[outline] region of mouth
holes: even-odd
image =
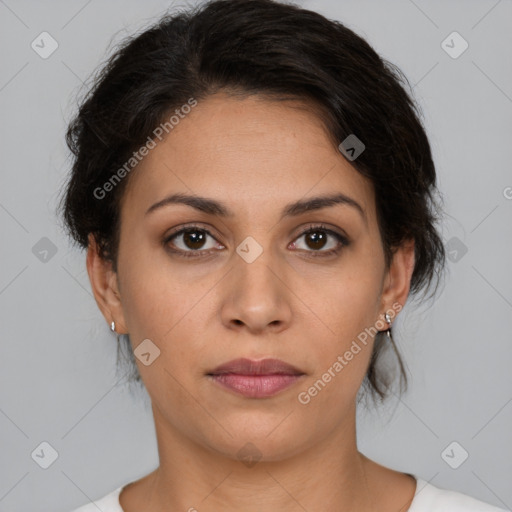
[[[279,392],[291,386],[305,375],[305,373],[293,366],[283,361],[276,359],[266,359],[258,361],[243,358],[230,361],[218,367],[206,375],[213,381],[223,387],[223,388],[250,398],[263,398],[273,396]]]

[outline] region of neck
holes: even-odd
[[[356,441],[355,418],[336,429],[320,443],[313,445],[299,452],[274,460],[261,454],[261,459],[253,464],[249,462],[244,463],[232,456],[219,453],[192,439],[189,432],[185,435],[160,417],[158,409],[154,408],[159,451],[160,465],[150,476],[146,494],[145,509],[154,511],[175,510],[198,511],[202,512],[215,511],[232,512],[236,511],[253,512],[261,510],[288,512],[300,510],[319,510],[345,512],[356,510],[363,512],[374,510],[367,474],[368,459],[357,450]],[[247,444],[241,441],[240,446]],[[267,443],[267,451],[271,451]]]

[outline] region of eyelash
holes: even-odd
[[[194,224],[192,225],[188,225],[172,233],[164,239],[164,245],[169,251],[178,255],[181,257],[190,258],[204,257],[206,255],[210,255],[212,250],[194,250],[184,251],[180,249],[171,249],[168,244],[171,240],[184,233],[190,231],[200,231],[210,236],[215,239],[215,237],[206,229],[200,226]],[[332,230],[322,224],[317,225],[310,225],[301,232],[295,239],[296,240],[301,237],[312,232],[321,231],[333,236],[336,238],[340,245],[337,247],[328,251],[306,251],[313,253],[315,257],[328,257],[338,253],[342,247],[347,247],[350,243],[348,239],[343,235]]]

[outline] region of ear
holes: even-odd
[[[392,261],[385,277],[381,297],[381,314],[383,315],[390,309],[399,312],[405,304],[410,290],[410,284],[415,262],[414,247],[415,249],[414,239],[407,239],[401,246],[397,248],[393,256]],[[398,302],[399,308],[396,307]]]
[[[98,246],[91,232],[88,237],[89,243],[86,261],[87,270],[89,277],[93,293],[98,306],[110,327],[112,321],[115,321],[115,329],[117,333],[126,335],[127,331],[121,301],[121,296],[118,287],[117,275],[112,269],[112,263],[100,257],[98,250]]]

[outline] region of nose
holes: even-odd
[[[245,330],[254,334],[269,330],[276,333],[289,327],[292,316],[291,301],[293,297],[289,282],[293,269],[287,268],[286,262],[278,263],[271,255],[271,251],[263,251],[252,263],[237,254],[234,258],[233,267],[224,281],[223,298],[221,309],[222,322],[228,329],[241,331]]]

